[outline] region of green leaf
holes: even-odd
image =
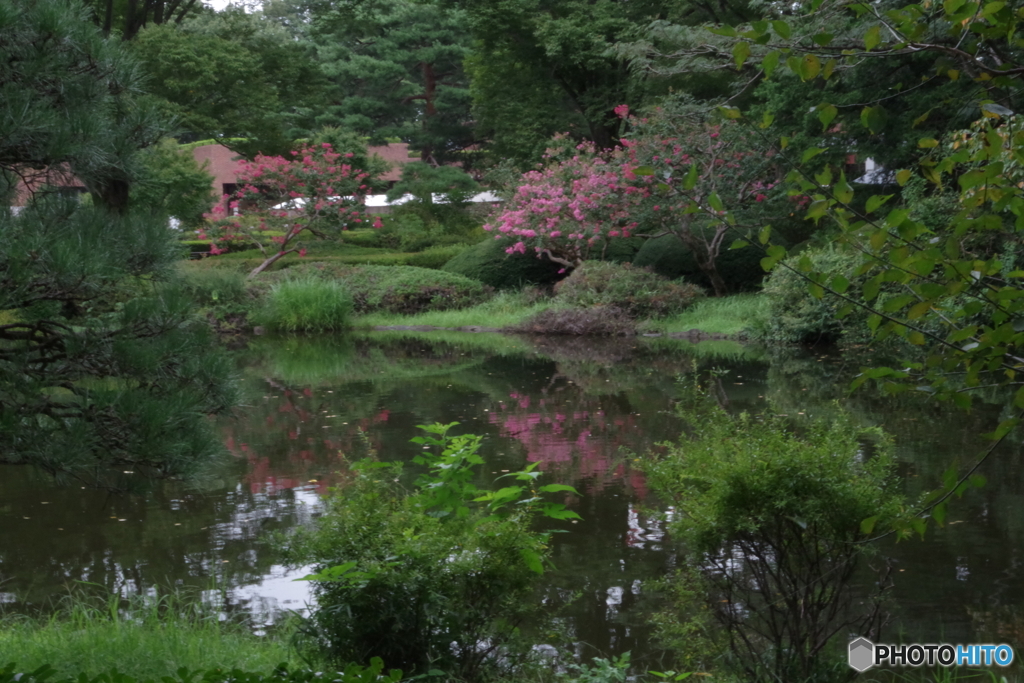
[[[823,131],[827,130],[829,125],[835,118],[837,116],[838,110],[833,104],[824,103],[817,106],[817,116],[823,127]]]
[[[735,44],[732,52],[736,69],[740,70],[751,53],[750,44],[744,41],[742,41]]]
[[[562,484],[550,484],[539,487],[538,491],[548,493],[560,492],[564,491],[579,495],[577,490],[573,486]]]
[[[850,281],[842,274],[838,274],[832,278],[830,285],[833,290],[840,294],[842,294],[846,292],[850,285]]]
[[[696,164],[691,165],[684,180],[683,186],[686,191],[692,190],[695,186],[698,180],[698,172]]]
[[[861,521],[860,526],[861,533],[864,535],[870,535],[874,529],[879,519],[879,516],[871,516]]]
[[[641,166],[633,169],[632,171],[635,175],[640,176],[653,176],[655,173],[655,169],[649,166]]]
[[[806,54],[800,62],[799,70],[799,74],[802,80],[806,82],[815,79],[820,72],[821,66],[819,58],[812,54]]]
[[[812,147],[804,151],[801,160],[802,163],[805,163],[816,156],[828,150],[824,149],[826,148]]]
[[[775,20],[771,22],[772,27],[775,31],[782,39],[787,40],[791,39],[792,32],[789,26],[785,21],[779,20]]]
[[[534,550],[527,548],[522,548],[520,551],[521,556],[528,568],[532,571],[538,574],[543,574],[544,570],[541,556]]]
[[[769,242],[771,234],[771,225],[765,225],[760,229],[758,236],[759,241],[763,246]]]
[[[943,526],[946,518],[946,502],[944,501],[938,504],[933,508],[931,513],[933,518],[940,527]]]
[[[743,239],[738,239],[733,241],[729,248],[731,250],[740,249],[750,245],[750,241]]]
[[[739,108],[730,106],[722,106],[718,108],[721,114],[722,113],[725,118],[732,120],[740,119],[743,116]]]
[[[761,63],[761,68],[765,73],[766,78],[770,78],[772,74],[776,69],[780,60],[780,55],[779,51],[771,51],[764,56]]]
[[[866,51],[870,51],[880,44],[881,40],[881,29],[880,25],[874,25],[864,34],[864,43]]]
[[[906,185],[912,175],[912,171],[907,169],[903,169],[896,173],[896,178],[897,182],[901,187]]]
[[[732,26],[725,25],[715,28],[710,28],[708,29],[710,33],[727,37],[737,37],[737,32]]]
[[[876,134],[884,128],[887,120],[887,112],[883,107],[879,106],[873,107],[865,107],[861,113],[861,119],[862,123],[871,133]]]
[[[725,209],[721,199],[717,193],[712,193],[708,196],[707,201],[710,207],[714,210],[718,212],[723,212]]]
[[[866,213],[872,213],[894,196],[892,195],[873,195],[867,200],[865,208]]]

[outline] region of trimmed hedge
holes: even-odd
[[[691,251],[676,237],[671,234],[660,237],[649,239],[640,249],[632,261],[633,265],[640,267],[649,267],[659,274],[671,279],[683,278],[708,289],[712,288],[710,281],[698,267]],[[727,247],[733,240],[727,238],[726,243],[717,260],[717,267],[730,292],[749,291],[757,289],[766,275],[760,263],[765,254],[761,250],[753,245],[733,250]]]
[[[469,248],[453,258],[444,265],[441,270],[476,280],[497,289],[514,289],[529,285],[550,285],[562,278],[561,266],[547,259],[528,254],[507,254],[505,250],[509,244],[505,241],[490,238]]]

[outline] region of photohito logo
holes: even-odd
[[[1011,646],[1003,644],[954,645],[948,644],[914,644],[902,645],[876,644],[865,638],[859,637],[849,643],[848,654],[848,662],[850,667],[859,672],[863,672],[875,666],[933,666],[937,664],[945,667],[956,666],[1008,666],[1014,661],[1014,652]]]

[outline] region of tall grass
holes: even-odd
[[[58,676],[96,675],[113,670],[141,679],[159,680],[161,676],[172,676],[181,666],[193,671],[221,667],[268,673],[281,662],[297,667],[303,664],[282,639],[268,636],[256,636],[237,620],[225,620],[220,613],[199,601],[179,594],[134,598],[126,603],[115,596],[105,600],[75,594],[64,599],[51,616],[34,618],[21,615],[3,615],[0,619],[0,667],[7,663],[16,663],[18,671],[31,671],[45,664],[52,666]]]
[[[290,332],[301,331],[323,332],[343,329],[348,326],[353,309],[353,299],[344,286],[332,280],[309,277],[285,280],[274,285],[267,296],[264,305],[255,317],[255,322],[273,330]]]
[[[685,332],[696,330],[709,334],[738,335],[751,334],[763,325],[767,302],[760,293],[747,293],[718,298],[707,298],[699,300],[682,313],[659,320],[649,322],[644,325],[644,331],[670,333]]]

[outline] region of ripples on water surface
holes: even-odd
[[[643,583],[672,565],[674,555],[642,473],[632,467],[633,454],[648,452],[678,435],[681,425],[673,410],[678,376],[719,367],[718,390],[732,411],[774,409],[801,421],[831,412],[857,366],[839,357],[800,351],[767,352],[720,342],[695,351],[680,341],[636,339],[601,342],[510,339],[484,335],[460,336],[440,334],[411,337],[383,334],[357,338],[258,339],[239,358],[246,404],[220,425],[233,461],[195,486],[162,485],[144,495],[114,497],[93,491],[52,487],[47,480],[21,468],[5,467],[0,483],[0,601],[9,612],[43,610],[80,580],[121,592],[151,592],[155,586],[187,587],[228,598],[224,608],[251,612],[257,622],[272,621],[281,610],[303,610],[308,597],[301,569],[285,569],[262,539],[314,519],[320,497],[339,482],[346,462],[374,452],[383,460],[410,460],[420,447],[410,443],[420,424],[458,421],[466,431],[485,435],[487,466],[476,483],[484,485],[503,472],[535,462],[550,480],[574,485],[584,496],[566,500],[584,519],[553,539],[556,571],[548,576],[544,602],[563,609],[565,624],[582,655],[651,652]],[[926,642],[1022,642],[1024,593],[1019,589],[1024,535],[1024,487],[1016,445],[986,465],[989,485],[950,506],[949,524],[925,539],[886,544],[881,550],[895,560],[897,617],[905,639]],[[845,403],[864,424],[879,424],[896,437],[899,468],[910,494],[935,486],[952,459],[968,460],[988,445],[976,436],[998,422],[999,408],[984,405],[967,416],[930,403],[917,395],[883,400],[864,391]]]

